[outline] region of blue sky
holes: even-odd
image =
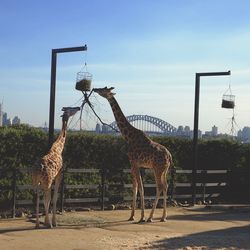
[[[233,1],[196,0],[178,1],[160,0],[156,1],[142,0],[134,1],[108,0],[38,1],[3,0],[0,4],[0,28],[1,32],[0,47],[0,100],[4,99],[4,109],[10,117],[19,116],[23,122],[38,126],[48,123],[50,79],[51,48],[56,48],[80,46],[85,44],[89,45],[87,53],[82,52],[58,54],[56,108],[56,127],[60,127],[61,107],[75,104],[81,97],[81,93],[74,90],[76,73],[83,69],[83,64],[87,62],[89,71],[93,74],[93,87],[114,86],[117,100],[126,115],[145,114],[161,118],[174,126],[185,125],[193,126],[194,98],[194,81],[196,72],[225,71],[231,70],[231,77],[217,77],[201,78],[200,117],[199,126],[203,131],[210,130],[213,125],[217,125],[220,132],[229,132],[232,110],[221,109],[221,97],[231,83],[232,93],[236,95],[235,119],[239,127],[250,126],[250,55],[249,51],[250,37],[250,1],[237,0]],[[93,96],[92,101],[97,111],[105,122],[111,123],[114,119],[107,101],[97,96]],[[97,121],[87,108],[84,112],[84,128],[91,129]]]

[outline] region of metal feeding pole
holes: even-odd
[[[195,98],[194,115],[194,119],[193,138],[193,160],[192,179],[192,205],[195,205],[196,201],[196,183],[197,175],[198,155],[198,132],[199,112],[199,105],[200,85],[200,77],[205,76],[222,76],[229,75],[232,73],[229,71],[225,72],[214,72],[200,73],[196,73],[195,84]]]
[[[49,121],[49,131],[48,148],[50,149],[53,143],[54,131],[54,123],[55,107],[55,103],[56,83],[56,75],[57,57],[57,53],[64,53],[71,52],[86,51],[87,49],[87,45],[83,45],[85,46],[78,47],[62,48],[56,49],[52,49],[51,66],[51,75],[50,94],[50,102]],[[64,171],[62,172],[61,189],[61,210],[63,213],[64,199]]]
[[[56,83],[56,76],[57,58],[57,54],[60,53],[74,52],[85,51],[87,50],[87,45],[85,45],[80,47],[60,48],[56,49],[52,49],[51,66],[51,74],[50,93],[50,102],[49,121],[49,131],[48,148],[50,148],[51,147],[53,143],[54,131],[54,123],[55,107],[55,103]]]

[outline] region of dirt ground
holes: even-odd
[[[250,249],[250,206],[245,207],[246,209],[240,209],[216,208],[208,209],[201,206],[192,208],[168,208],[168,222],[159,222],[162,213],[161,209],[156,209],[154,222],[150,223],[140,223],[127,221],[130,211],[126,210],[104,211],[76,212],[65,213],[62,215],[58,215],[59,227],[51,229],[46,229],[41,226],[41,229],[34,229],[34,221],[23,219],[0,219],[0,250],[12,250],[21,249],[28,250],[32,249],[61,250],[94,250],[99,249],[103,250],[110,249],[184,249]],[[136,211],[137,219],[139,219],[140,212]],[[146,215],[149,215],[149,210],[146,210]]]

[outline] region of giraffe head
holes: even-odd
[[[63,122],[67,122],[69,118],[70,117],[77,113],[78,110],[79,112],[80,108],[81,107],[64,107],[63,106],[62,111],[64,111],[63,115],[61,116],[63,121]]]
[[[93,91],[97,93],[101,96],[107,99],[108,99],[112,98],[115,94],[116,93],[111,92],[114,88],[115,87],[111,87],[109,88],[105,87],[103,88],[94,88]]]

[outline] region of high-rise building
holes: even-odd
[[[178,127],[176,132],[177,136],[182,136],[184,132],[184,129],[182,125],[178,126]]]
[[[190,127],[189,126],[185,126],[184,129],[184,136],[188,138],[191,138],[192,137]]]
[[[98,122],[96,125],[96,130],[95,128],[96,133],[101,133],[101,126]]]
[[[13,126],[15,124],[20,124],[20,118],[17,116],[15,116],[12,121]]]
[[[243,129],[238,132],[238,138],[244,142],[250,142],[250,127],[245,126]]]
[[[218,127],[216,127],[215,124],[212,128],[211,135],[214,137],[218,135]]]
[[[6,124],[3,125],[11,126],[12,124],[12,119],[8,118],[10,119],[7,119]]]
[[[103,126],[102,124],[102,133],[107,133],[109,131],[109,127],[108,126],[104,124]]]
[[[7,113],[5,112],[3,112],[2,121],[2,125],[4,126],[8,124],[8,122]]]

